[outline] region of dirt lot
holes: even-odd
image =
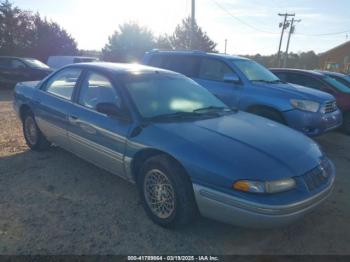
[[[135,187],[122,179],[105,172],[56,147],[45,153],[30,152],[23,141],[20,122],[16,118],[12,108],[12,93],[8,90],[0,90],[0,254],[156,254],[302,254],[350,254],[350,138],[338,132],[331,133],[317,139],[329,156],[335,163],[337,170],[336,188],[331,198],[314,212],[308,215],[298,223],[282,229],[266,230],[245,229],[227,225],[201,218],[192,226],[176,231],[167,230],[154,225],[146,216],[139,202]]]

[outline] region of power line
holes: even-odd
[[[273,32],[260,29],[254,26],[247,23],[241,19],[232,14],[232,13],[223,6],[216,1],[217,0],[212,0],[212,2],[216,5],[222,10],[230,16],[241,23],[251,28],[251,29],[265,33],[274,34],[278,34],[277,32]]]
[[[214,4],[230,16],[239,22],[256,31],[257,31],[270,34],[280,34],[277,32],[273,32],[261,29],[254,26],[237,17],[228,10],[223,5],[219,3],[215,0],[211,0]],[[338,35],[350,32],[350,28],[349,30],[334,32],[323,33],[311,34],[299,33],[295,33],[295,35],[308,36],[312,37],[323,36],[327,36]]]
[[[323,33],[317,34],[310,34],[296,33],[296,35],[311,36],[322,36],[335,35],[349,33],[350,31],[350,29],[348,30],[336,32]]]

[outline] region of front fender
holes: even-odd
[[[251,96],[246,96],[241,98],[240,103],[240,109],[244,111],[249,111],[249,109],[258,106],[268,107],[280,112],[284,112],[288,111],[293,110],[293,108],[288,99],[275,97],[263,96],[262,95],[258,96],[254,95],[253,96],[249,95]]]

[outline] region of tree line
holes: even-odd
[[[188,50],[193,49],[208,52],[217,52],[217,45],[199,25],[195,23],[193,36],[192,31],[191,19],[188,17],[184,19],[177,25],[172,34],[164,34],[156,37],[151,30],[134,22],[129,22],[119,25],[118,29],[109,37],[108,41],[101,51],[82,50],[78,50],[77,44],[74,38],[63,28],[57,23],[42,17],[39,13],[33,13],[29,11],[21,9],[8,0],[0,1],[0,55],[31,57],[46,62],[49,56],[56,55],[86,55],[99,56],[102,60],[114,62],[136,62],[141,60],[145,52],[153,49],[168,50]],[[318,67],[318,56],[312,51],[298,54],[290,53],[288,63],[289,67],[295,67],[311,69]],[[276,65],[277,55],[265,56],[257,55],[253,56],[247,56],[268,67],[272,67]]]
[[[288,56],[288,62],[286,67],[290,68],[309,69],[314,69],[319,68],[319,56],[313,51],[307,51],[309,52],[292,53],[294,52],[289,53]],[[264,65],[269,68],[276,67],[277,63],[278,65],[277,58],[277,54],[269,55],[265,55],[265,56],[258,54],[254,55],[246,55],[245,57],[252,59],[259,63]],[[285,54],[281,53],[281,57],[285,56],[283,55]]]

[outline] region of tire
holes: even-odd
[[[166,228],[172,228],[185,225],[191,223],[199,213],[195,202],[192,184],[189,178],[185,173],[182,167],[165,155],[159,155],[150,158],[143,163],[137,178],[137,184],[142,204],[149,218],[155,223]],[[153,203],[158,201],[158,205]]]
[[[24,115],[22,120],[23,132],[26,143],[30,149],[37,151],[42,151],[46,149],[50,146],[50,142],[47,140],[38,127],[35,121],[33,113],[29,111],[27,111]]]
[[[350,135],[350,112],[349,112],[344,115],[344,116],[342,129],[345,134]]]
[[[266,108],[256,108],[252,110],[249,110],[249,112],[269,119],[282,124],[286,124],[283,118],[279,112],[272,109]]]

